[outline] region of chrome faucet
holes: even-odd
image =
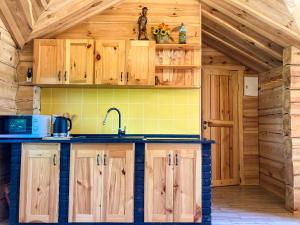
[[[121,127],[121,122],[122,118],[121,117],[121,113],[119,109],[115,108],[110,108],[107,112],[103,121],[103,125],[106,125],[106,121],[110,112],[112,111],[116,111],[118,113],[119,119],[119,125],[118,132],[118,136],[121,137],[121,136],[126,134],[126,127],[124,127],[124,132]]]

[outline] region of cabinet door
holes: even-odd
[[[199,145],[182,145],[181,149],[176,150],[174,157],[174,222],[188,222],[192,223],[201,222],[202,213],[201,206],[202,206],[201,201],[201,154]]]
[[[170,150],[166,150],[165,145],[152,144],[148,144],[145,151],[146,156],[145,175],[145,206],[144,204],[145,219],[144,217],[145,222],[173,222],[173,152]]]
[[[106,150],[103,156],[104,171],[104,183],[103,198],[104,202],[103,217],[103,222],[133,222],[134,188],[134,144],[110,144],[105,147]]]
[[[69,39],[71,40],[66,40],[66,67],[65,72],[63,77],[64,83],[71,84],[93,84],[94,70],[94,40],[73,40]]]
[[[58,223],[58,196],[59,184],[60,144],[22,144],[22,151],[21,172],[20,191],[19,214],[19,223]]]
[[[74,144],[71,149],[70,170],[69,197],[69,222],[99,222],[101,219],[101,212],[102,208],[100,195],[102,186],[102,169],[100,161],[101,152],[98,151],[97,145],[79,144]]]
[[[121,85],[124,84],[125,78],[125,59],[126,49],[125,51],[126,44],[125,40],[110,40],[104,41],[99,39],[96,43],[95,65],[96,83],[97,84]]]
[[[127,48],[128,53],[127,54],[127,70],[126,79],[127,85],[154,85],[155,83],[155,46],[155,42],[149,41],[128,41]]]
[[[33,75],[33,82],[37,84],[61,84],[63,79],[64,65],[64,40],[51,39],[51,40],[44,39],[42,40],[38,39],[34,41],[34,52]]]

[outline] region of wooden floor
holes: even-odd
[[[258,186],[237,186],[233,187],[213,188],[213,196],[212,225],[300,225],[300,216],[297,217],[285,210],[283,201],[277,197],[269,193],[260,187]],[[0,225],[7,225],[7,223],[3,222]]]
[[[297,217],[285,210],[283,201],[276,196],[273,195],[258,186],[237,186],[233,187],[229,187],[213,188],[213,204],[212,217],[213,225],[277,225],[300,225],[300,216]]]

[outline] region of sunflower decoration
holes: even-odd
[[[170,29],[168,25],[164,23],[159,24],[161,25],[152,28],[152,31],[154,36],[161,35],[163,36],[170,35]]]

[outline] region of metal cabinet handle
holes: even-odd
[[[107,155],[105,153],[104,156],[103,163],[105,167],[107,164]]]
[[[87,78],[87,74],[85,72],[84,78]]]
[[[175,156],[175,165],[178,166],[179,158],[177,153]]]
[[[127,83],[129,80],[129,72],[127,72]]]
[[[59,71],[58,74],[58,81],[61,81],[61,71]]]
[[[54,154],[53,159],[53,165],[56,166],[57,165],[56,158],[57,157],[56,154]]]
[[[67,81],[67,71],[65,71],[64,76],[64,80]]]
[[[100,164],[100,154],[97,154],[97,166],[101,165]]]
[[[123,72],[121,72],[121,82],[123,82]]]
[[[172,164],[172,158],[171,154],[168,154],[168,165],[171,166]]]

